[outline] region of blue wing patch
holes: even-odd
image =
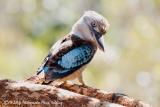
[[[66,52],[59,58],[55,61],[53,62],[52,60],[53,56],[48,56],[50,57],[46,58],[44,65],[40,67],[37,74],[41,73],[39,72],[43,72],[47,75],[45,75],[45,80],[50,81],[60,78],[64,77],[71,74],[75,71],[79,69],[84,65],[90,62],[93,57],[96,50],[93,46],[89,45],[82,45],[78,47],[74,47],[69,50],[67,51],[69,52]]]
[[[49,68],[50,67],[44,67],[43,69],[44,73],[48,72]]]
[[[58,61],[58,65],[59,65],[64,68],[68,70],[65,70],[62,72],[60,73],[64,73],[66,71],[66,72],[70,69],[72,69],[76,67],[78,67],[87,63],[93,56],[94,52],[91,46],[85,45],[78,47],[71,50],[69,52],[62,56],[63,57],[59,60]]]

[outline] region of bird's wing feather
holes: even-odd
[[[67,37],[63,37],[65,38],[62,38],[55,43],[51,48],[48,54],[43,61],[40,67],[38,68],[37,75],[42,72],[42,71],[47,72],[47,68],[50,66],[51,68],[52,64],[54,64],[60,55],[59,54],[60,50],[62,50],[66,49],[67,52],[67,49],[69,49],[72,45],[72,43],[70,42],[65,42],[67,41]],[[66,47],[66,43],[69,43],[67,44],[68,48],[67,48]]]
[[[92,56],[93,52],[92,54],[92,50],[91,47],[86,45],[81,45],[83,46],[80,46],[71,50],[62,56],[60,60],[58,60],[58,64],[64,68],[67,69],[71,69],[84,64],[85,63],[89,61],[87,60],[90,60]]]
[[[69,38],[66,39],[66,38],[59,41],[58,45],[54,45],[49,54],[45,59],[43,64],[40,68],[39,71],[42,72],[42,71],[46,73],[45,78],[47,81],[50,81],[67,76],[77,70],[81,68],[81,67],[89,62],[91,62],[90,61],[94,55],[95,51],[94,47],[90,45],[86,42],[77,40],[76,43],[73,39]]]

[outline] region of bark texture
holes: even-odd
[[[57,87],[46,85],[35,84],[26,82],[18,82],[10,80],[0,80],[0,106],[3,107],[125,107],[123,106],[130,107],[150,107],[150,105],[146,104],[141,101],[135,100],[126,96],[122,94],[117,93],[107,92],[96,89],[86,86],[82,86],[74,84],[64,83]]]

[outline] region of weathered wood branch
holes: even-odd
[[[30,83],[24,82],[17,82],[9,80],[0,80],[0,106],[3,107],[22,107],[20,106],[27,107],[31,107],[29,106],[36,107],[110,107],[110,105],[116,104],[117,106],[115,107],[121,107],[125,106],[130,107],[150,107],[150,106],[140,101],[135,100],[121,94],[111,93],[104,92],[90,87],[84,86],[74,85],[67,83],[63,84],[58,87]]]
[[[82,86],[74,84],[65,83],[61,85],[58,87],[65,89],[66,89],[73,92],[81,94],[87,96],[94,98],[96,98],[102,101],[106,101],[112,103],[114,103],[129,107],[149,107],[151,106],[139,100],[136,100],[132,98],[130,98],[126,95],[120,93],[106,92],[101,90],[86,86]]]

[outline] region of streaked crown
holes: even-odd
[[[87,25],[93,28],[98,32],[104,35],[107,31],[108,30],[110,25],[109,24],[107,20],[101,15],[94,11],[86,11],[83,16],[84,20],[86,23],[87,24],[89,24]]]

